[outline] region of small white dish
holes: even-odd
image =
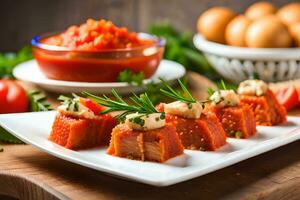
[[[30,83],[34,84],[45,90],[53,92],[62,93],[72,93],[70,92],[78,93],[84,91],[101,94],[104,93],[110,93],[112,88],[117,89],[119,93],[123,94],[127,94],[133,92],[140,92],[143,90],[143,86],[133,86],[123,82],[102,83],[80,82],[64,81],[48,79],[40,70],[36,61],[32,60],[22,63],[15,67],[13,74],[17,79]],[[150,83],[151,81],[158,82],[160,77],[165,79],[166,81],[171,82],[184,76],[186,72],[185,68],[180,64],[173,61],[166,60],[162,60],[155,74],[149,79],[144,80],[144,84]]]
[[[131,180],[156,186],[166,186],[174,184],[198,177],[228,166],[284,145],[300,139],[300,117],[288,117],[288,122],[286,126],[266,127],[259,126],[257,135],[248,139],[227,139],[227,144],[217,151],[209,152],[185,150],[183,155],[172,159],[164,163],[144,162],[132,160],[111,156],[106,154],[107,147],[78,151],[74,151],[66,149],[48,140],[49,133],[56,113],[53,111],[48,112],[42,112],[0,115],[0,125],[14,135],[26,143],[33,145],[41,150],[59,158],[87,167],[100,171]],[[252,163],[258,167],[257,163]]]

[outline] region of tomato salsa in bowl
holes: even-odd
[[[33,54],[41,70],[48,78],[52,79],[69,81],[90,82],[116,82],[120,72],[130,69],[135,73],[143,72],[146,79],[151,77],[157,69],[164,51],[165,40],[146,33],[140,33],[130,32],[124,27],[119,28],[109,21],[103,20],[98,21],[90,19],[86,23],[79,26],[71,26],[64,32],[60,33],[34,37],[31,42],[33,50]]]

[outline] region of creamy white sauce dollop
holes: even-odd
[[[95,114],[88,108],[81,103],[79,101],[77,104],[78,106],[75,110],[75,106],[76,105],[72,104],[69,106],[68,106],[64,104],[61,105],[57,108],[58,112],[62,113],[62,114],[74,116],[79,117],[90,119],[93,119],[95,116]]]
[[[215,91],[210,97],[209,99],[218,106],[222,107],[229,106],[235,106],[239,104],[240,102],[239,96],[236,94],[234,90],[218,90],[220,91]]]
[[[126,124],[131,128],[135,130],[140,130],[144,131],[151,130],[159,128],[164,127],[166,122],[165,119],[164,113],[160,113],[144,114],[134,113],[126,116],[125,123]]]
[[[260,80],[247,80],[242,82],[241,82],[238,88],[238,94],[243,94],[259,96],[263,95],[268,90],[268,86],[264,81]]]
[[[192,103],[190,103],[190,104],[178,101],[176,101],[168,104],[165,104],[164,109],[165,113],[173,115],[176,115],[181,116],[187,118],[193,118],[195,119],[200,118],[203,108],[200,102]]]

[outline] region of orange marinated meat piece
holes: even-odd
[[[176,130],[180,138],[183,145],[186,149],[197,150],[215,150],[222,146],[226,144],[226,134],[219,120],[214,113],[202,113],[200,119],[189,119],[174,115],[166,114],[166,122],[176,127]],[[164,104],[162,103],[157,106],[158,110],[162,112],[164,109]]]
[[[112,132],[112,136],[109,147],[107,151],[108,154],[115,156],[138,160],[147,161],[164,162],[169,159],[183,154],[183,147],[178,136],[174,127],[169,125],[162,128],[146,131],[140,131],[134,130],[130,128],[125,124],[120,124],[114,128]]]
[[[286,109],[281,105],[279,103],[275,96],[271,90],[268,90],[265,94],[261,96],[241,95],[240,96],[240,100],[242,105],[246,105],[250,106],[251,110],[254,112],[257,126],[258,125],[262,125],[269,126],[280,124],[284,124],[286,121]]]
[[[108,115],[98,116],[94,119],[87,119],[74,117],[61,114],[57,114],[53,124],[51,133],[48,139],[66,148],[75,150],[80,149],[85,149],[108,144],[111,136],[111,131],[116,124],[116,120],[112,117]]]
[[[246,138],[250,137],[256,133],[256,126],[254,114],[250,108],[251,107],[247,106],[239,105],[240,106],[223,107],[211,106],[210,111],[214,112],[219,119],[225,131],[229,137]]]
[[[186,149],[197,150],[215,150],[222,146],[226,143],[226,135],[222,126],[217,117],[212,113],[210,114],[202,114],[199,119],[189,119],[174,115],[167,114],[166,117],[167,122],[171,124],[176,127],[176,130],[180,138],[183,145]]]

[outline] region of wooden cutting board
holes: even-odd
[[[77,165],[57,158],[42,152],[29,145],[15,145],[3,144],[4,152],[0,153],[0,194],[20,199],[87,199],[95,199],[99,200],[114,199],[171,199],[175,200],[180,199],[268,199],[272,200],[279,199],[284,199],[288,200],[299,199],[300,195],[300,141],[298,141],[272,151],[198,178],[171,186],[160,188],[132,182],[113,177],[100,172]],[[207,80],[196,74],[189,74],[189,78],[195,95],[201,96],[202,87]],[[297,110],[290,114],[300,116],[300,110]],[[0,195],[0,199],[6,198]]]

